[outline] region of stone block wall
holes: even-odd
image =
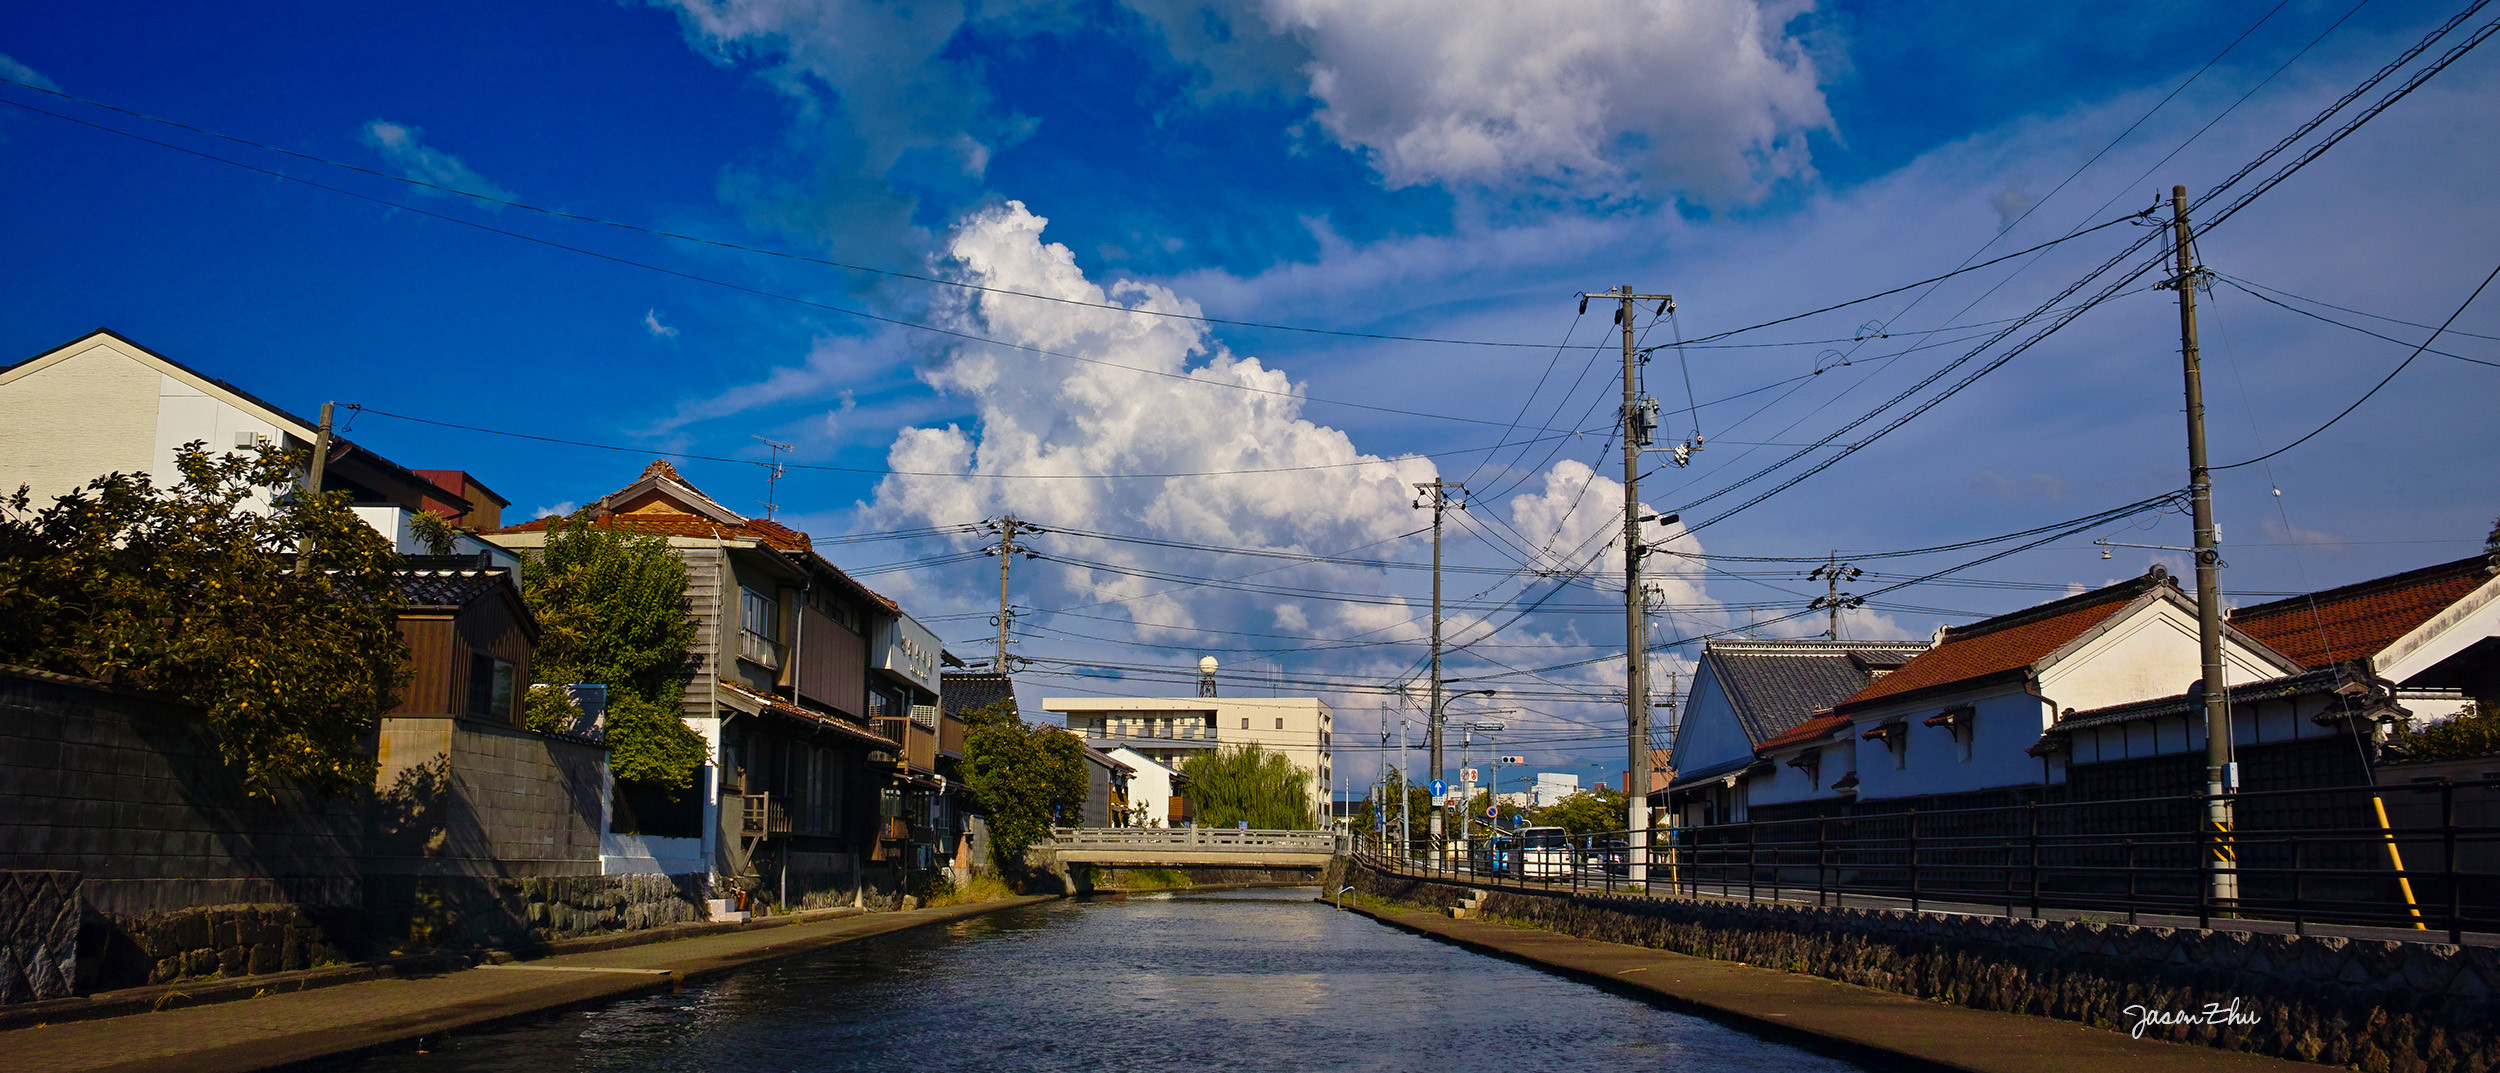
[[[605,751],[600,747],[549,737],[514,728],[450,716],[391,716],[384,719],[380,734],[372,852],[363,869],[369,873],[508,876],[594,876],[600,873],[600,837],[605,817]]]
[[[2500,949],[2309,936],[2261,935],[2187,929],[1597,894],[1553,894],[1493,889],[1483,903],[1485,915],[1579,936],[1801,973],[1976,1008],[2049,1016],[2127,1032],[2139,1018],[2126,1008],[2203,1011],[2212,1003],[2259,1016],[2257,1024],[2184,1024],[2150,1028],[2145,1036],[2390,1073],[2483,1073],[2500,1068]],[[1455,906],[1470,887],[1412,879],[1340,861],[1323,879],[1332,889],[1350,882],[1364,894],[1431,906]]]
[[[197,727],[197,712],[178,704],[120,693],[59,675],[0,670],[0,870],[55,870],[79,872],[88,908],[105,913],[138,914],[202,904],[283,902],[328,906],[355,905],[365,819],[360,803],[282,792],[277,802],[248,798]]]
[[[82,916],[78,894],[79,875],[64,871],[0,871],[0,1004],[69,997],[73,992],[77,971],[77,941]]]
[[[338,923],[318,920],[301,906],[272,904],[193,908],[109,920],[103,942],[93,944],[98,962],[93,975],[108,988],[216,977],[233,977],[312,968],[349,961],[350,953],[333,939]]]
[[[493,878],[462,876],[374,876],[368,880],[365,917],[371,929],[367,941],[373,955],[439,950],[524,949],[550,941],[706,921],[709,913],[704,901],[712,896],[708,875],[624,875]]]

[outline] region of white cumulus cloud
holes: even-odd
[[[513,192],[489,181],[456,156],[424,144],[422,129],[377,119],[368,122],[363,129],[363,140],[380,154],[386,163],[406,177],[431,186],[501,201],[513,200],[516,196]],[[443,196],[442,191],[428,190],[432,194]]]
[[[1811,173],[1805,135],[1831,125],[1815,62],[1787,25],[1811,5],[1749,0],[1637,0],[1593,6],[1488,0],[1245,0],[1194,4],[1172,0],[1130,0],[1162,32],[1176,57],[1206,69],[1216,89],[1245,84],[1244,65],[1274,73],[1279,66],[1279,36],[1300,45],[1299,76],[1319,107],[1316,118],[1337,141],[1368,156],[1390,186],[1554,182],[1577,191],[1604,190],[1636,181],[1716,199],[1750,199],[1770,183]],[[1207,25],[1223,26],[1219,41],[1208,38]]]

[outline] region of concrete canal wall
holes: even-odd
[[[2188,929],[1581,893],[1489,890],[1480,907],[1485,917],[1593,939],[1779,969],[1979,1009],[2039,1015],[2129,1032],[2140,1019],[2128,1006],[2161,1011],[2237,1010],[2257,1017],[2255,1024],[2178,1024],[2147,1029],[2144,1035],[2373,1071],[2481,1073],[2500,1068],[2500,949],[2309,936],[2257,935]],[[1431,907],[1454,907],[1478,887],[1404,877],[1340,858],[1322,878],[1327,890],[1350,885],[1364,895]]]

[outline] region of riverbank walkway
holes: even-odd
[[[2318,1073],[2327,1066],[2207,1047],[2148,1040],[2065,1021],[1926,1001],[1811,976],[1477,920],[1367,899],[1344,906],[1390,925],[1491,955],[1535,965],[1771,1038],[1870,1064],[1993,1073]]]
[[[243,1073],[311,1060],[383,1052],[447,1033],[646,992],[857,939],[970,917],[1047,900],[1031,895],[959,906],[802,919],[792,923],[418,975],[402,975],[213,1004],[0,1031],[0,1069],[15,1073]]]

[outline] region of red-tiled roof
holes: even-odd
[[[1811,718],[1787,731],[1765,740],[1756,747],[1756,753],[1765,753],[1786,746],[1814,741],[1849,726],[1852,722],[1848,716],[1824,714]]]
[[[805,534],[766,519],[750,519],[742,523],[722,523],[694,514],[653,512],[649,513],[615,514],[592,520],[593,527],[621,529],[656,535],[727,539],[754,539],[781,551],[806,551],[812,548],[812,540]],[[559,517],[552,515],[494,531],[500,533],[547,531],[560,521]]]
[[[2166,573],[2157,568],[2140,578],[1945,631],[1939,644],[1922,653],[1897,670],[1876,680],[1834,708],[1840,714],[1862,709],[1879,700],[1929,688],[1970,681],[2030,666],[2103,622],[2127,604],[2158,586],[2170,584]]]
[[[2492,559],[2487,556],[2478,556],[2310,594],[2239,609],[2227,617],[2231,625],[2309,669],[2372,656],[2492,579]]]

